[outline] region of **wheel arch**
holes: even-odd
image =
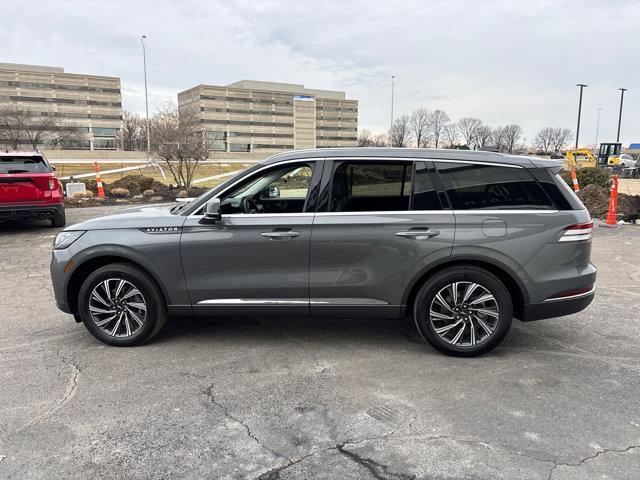
[[[486,269],[500,279],[505,285],[512,299],[514,316],[516,318],[521,318],[524,310],[524,305],[529,302],[529,297],[523,282],[519,277],[512,269],[500,262],[486,257],[465,256],[463,257],[449,257],[429,266],[417,274],[409,284],[403,297],[403,314],[412,313],[414,301],[420,288],[427,279],[431,276],[446,268],[457,266],[474,266]]]
[[[149,275],[159,288],[162,293],[166,305],[170,304],[167,290],[163,283],[153,271],[146,265],[138,259],[119,252],[102,255],[93,255],[84,259],[73,271],[67,283],[66,292],[66,296],[67,302],[73,314],[77,314],[78,295],[82,284],[89,274],[97,269],[109,264],[116,263],[127,263],[143,271]]]

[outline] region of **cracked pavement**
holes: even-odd
[[[595,230],[592,259],[599,269],[597,297],[587,310],[576,315],[524,324],[516,321],[503,345],[483,358],[467,359],[445,357],[419,341],[410,325],[400,321],[277,319],[245,318],[171,319],[157,339],[141,347],[118,349],[101,344],[55,306],[48,269],[54,229],[26,224],[0,224],[0,479],[103,478],[154,479],[349,479],[574,479],[597,478],[623,479],[640,477],[640,263],[640,227]],[[70,223],[127,207],[68,209]]]

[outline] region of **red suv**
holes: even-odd
[[[53,227],[62,227],[66,224],[62,187],[54,173],[54,168],[50,165],[42,154],[37,151],[7,151],[0,151],[0,221],[6,220],[32,218],[50,221]]]

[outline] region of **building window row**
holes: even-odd
[[[234,125],[257,126],[282,127],[294,127],[293,123],[270,122],[250,121],[223,120],[202,119],[199,122],[203,123],[223,125]]]
[[[333,140],[352,141],[356,141],[358,137],[348,137],[330,136],[326,136],[318,135],[317,134],[316,139],[321,140]]]
[[[34,111],[31,113],[35,116],[46,116],[64,118],[91,119],[114,120],[122,120],[122,115],[112,115],[92,114],[88,114],[69,112],[52,112]]]
[[[353,127],[339,126],[328,126],[318,125],[317,128],[318,130],[331,131],[350,131],[357,132],[357,128]]]
[[[254,144],[253,147],[257,149],[293,149],[295,145],[283,145],[277,144],[279,145],[273,144]]]
[[[66,104],[97,106],[116,107],[121,107],[121,102],[111,102],[91,100],[79,100],[64,98],[31,97],[29,96],[0,96],[0,101],[11,101],[32,102],[43,103]]]
[[[357,108],[339,107],[331,107],[323,106],[320,104],[316,106],[317,111],[323,111],[344,112],[350,112],[357,113],[358,109]]]
[[[222,96],[200,95],[200,100],[208,100],[225,101],[232,102],[255,103],[265,104],[288,105],[293,105],[293,100],[284,100],[262,99],[252,98],[238,97]]]
[[[266,111],[252,110],[244,110],[224,108],[205,107],[201,107],[201,111],[205,112],[228,113],[244,114],[263,115],[286,116],[293,116],[293,112]]]
[[[214,131],[207,131],[207,137],[211,139],[224,139],[239,136],[259,138],[294,138],[293,134],[272,133],[252,132],[236,132]]]
[[[33,89],[42,89],[65,90],[80,91],[102,93],[113,93],[120,94],[121,90],[117,88],[94,87],[62,84],[43,83],[35,82],[6,81],[0,81],[0,87],[11,87]]]

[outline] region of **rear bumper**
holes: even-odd
[[[0,221],[4,220],[33,219],[48,219],[63,215],[64,211],[64,207],[62,203],[56,204],[26,205],[14,205],[6,206],[0,205]]]
[[[543,302],[524,305],[521,321],[531,321],[563,316],[573,314],[583,310],[591,303],[595,295],[595,286],[594,289],[587,293],[568,298],[548,300]]]

